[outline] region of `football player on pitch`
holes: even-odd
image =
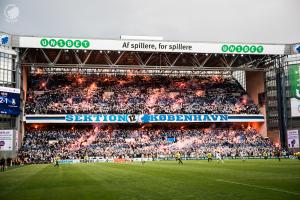
[[[181,156],[179,152],[178,151],[175,155],[175,160],[178,161],[178,164],[183,164],[182,159],[181,161]]]

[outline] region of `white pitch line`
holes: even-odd
[[[278,192],[282,192],[296,195],[300,195],[300,193],[288,191],[280,189],[267,187],[253,185],[244,183],[237,182],[224,180],[222,179],[217,179],[216,181],[228,183],[239,185],[247,186],[250,187],[262,189],[275,191]]]

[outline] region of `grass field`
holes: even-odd
[[[276,160],[248,160],[244,163],[239,160],[226,161],[223,165],[216,162],[208,163],[205,161],[185,161],[183,166],[179,166],[173,161],[150,162],[143,165],[139,163],[118,164],[112,163],[86,164],[68,164],[55,168],[51,165],[33,165],[12,169],[0,174],[0,200],[11,199],[15,200],[24,199],[49,199],[53,200],[60,199],[95,199],[99,200],[108,199],[121,199],[128,200],[151,199],[155,200],[164,199],[180,200],[191,199],[220,200],[296,200],[300,199],[300,161],[296,160],[284,160],[280,162]]]

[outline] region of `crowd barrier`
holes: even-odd
[[[175,158],[173,157],[168,157],[148,158],[98,158],[94,157],[96,158],[82,159],[67,159],[59,160],[59,163],[62,164],[66,164],[85,163],[120,163],[137,162],[148,161],[146,162],[153,161],[160,161],[175,160]],[[208,158],[206,157],[197,157],[199,158],[193,157],[182,157],[182,160],[205,160]],[[264,157],[262,156],[249,156],[244,158],[248,159],[264,159]],[[298,157],[290,155],[291,156],[283,156],[280,158],[285,159],[298,159]],[[241,157],[224,157],[225,160],[236,160],[241,159]],[[277,157],[268,157],[268,159],[277,159]],[[217,158],[213,158],[213,160],[215,159]]]

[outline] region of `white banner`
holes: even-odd
[[[288,148],[299,148],[299,135],[298,130],[289,130],[287,131],[288,143]]]
[[[148,161],[153,161],[153,159],[151,158],[133,158],[133,162],[137,162]]]
[[[264,116],[260,114],[248,114],[242,115],[220,114],[68,114],[64,115],[26,115],[23,120],[27,123],[184,123],[197,122],[201,123],[214,122],[264,122]]]
[[[9,151],[13,150],[13,130],[0,130],[0,151]]]
[[[291,98],[290,100],[291,106],[291,116],[294,117],[300,117],[300,100],[299,100],[295,98]]]
[[[140,40],[112,40],[96,39],[62,38],[33,37],[19,37],[19,42],[14,45],[14,47],[29,48],[43,48],[66,49],[75,49],[98,50],[125,51],[154,52],[168,52],[191,53],[213,53],[236,54],[275,54],[273,55],[285,54],[285,45],[261,44],[223,43],[209,43],[191,42],[169,41],[162,41]]]
[[[20,89],[16,88],[14,88],[4,87],[0,86],[0,91],[3,92],[7,92],[20,94]]]

